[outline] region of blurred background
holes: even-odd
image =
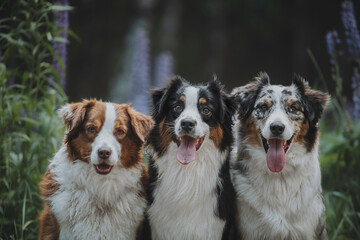
[[[147,65],[142,71],[146,71],[145,76],[150,79],[152,85],[156,85],[157,61],[161,54],[168,53],[170,73],[178,74],[192,82],[206,82],[216,74],[228,90],[246,83],[260,71],[267,71],[274,83],[289,84],[294,72],[298,73],[314,84],[318,78],[318,74],[307,51],[311,50],[325,73],[325,78],[330,88],[334,87],[329,73],[330,65],[325,38],[328,31],[342,27],[340,11],[341,0],[329,1],[294,0],[290,1],[270,0],[257,0],[253,1],[241,0],[220,1],[216,0],[197,1],[183,0],[147,0],[135,1],[131,0],[113,1],[77,0],[70,3],[75,8],[70,14],[70,27],[80,40],[70,39],[71,43],[68,48],[67,81],[66,91],[71,101],[77,101],[83,98],[93,97],[123,101],[129,100],[126,89],[130,80],[132,64]],[[140,59],[141,63],[133,62],[136,54],[142,55]],[[344,89],[350,93],[350,84],[345,84]],[[140,29],[145,32],[142,36],[137,35]]]
[[[327,228],[329,239],[360,239],[360,66],[360,37],[359,30],[360,0],[337,0],[329,1],[291,0],[287,1],[273,0],[121,0],[114,1],[76,0],[1,0],[0,5],[0,239],[37,239],[39,224],[38,218],[43,204],[39,193],[38,184],[54,153],[59,149],[65,130],[57,111],[61,105],[88,97],[117,102],[131,102],[138,111],[149,114],[149,88],[165,86],[167,79],[175,74],[182,76],[193,83],[207,82],[216,74],[227,90],[246,84],[260,71],[267,71],[273,84],[289,85],[294,72],[306,78],[313,88],[329,92],[333,97],[320,123],[321,135],[319,158],[321,165]]]

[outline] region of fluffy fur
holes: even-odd
[[[239,105],[238,121],[235,127],[236,140],[231,163],[233,181],[237,195],[238,216],[237,218],[239,234],[245,239],[327,239],[325,227],[325,209],[322,196],[320,168],[318,158],[319,133],[317,124],[329,99],[328,95],[319,91],[312,90],[306,81],[296,75],[291,86],[271,85],[267,73],[261,73],[254,81],[242,87],[234,89],[233,96],[237,98]],[[285,164],[283,169],[278,172],[272,172],[267,165],[267,140],[277,138],[282,140],[286,143]],[[273,122],[281,123],[284,128],[281,134],[275,137],[270,127]]]
[[[159,89],[152,91],[153,103],[153,116],[155,120],[155,126],[151,132],[147,143],[149,156],[149,169],[150,181],[148,195],[149,206],[148,215],[153,239],[225,239],[231,236],[232,224],[236,207],[235,200],[235,194],[229,174],[229,154],[233,138],[231,130],[232,119],[235,109],[234,101],[224,92],[218,82],[213,81],[206,85],[193,86],[179,77],[175,77],[166,88]],[[179,142],[179,137],[187,134],[199,139],[205,137],[196,154],[196,160],[185,165],[181,164],[177,158],[177,154]],[[190,132],[185,133],[181,123],[184,120],[192,120],[196,122],[194,129]]]
[[[144,219],[144,213],[146,205],[145,192],[148,176],[144,166],[141,151],[143,142],[152,126],[152,120],[148,117],[135,111],[127,105],[121,105],[90,100],[85,100],[80,103],[69,104],[61,109],[60,113],[64,119],[67,129],[63,145],[51,161],[48,169],[40,183],[40,190],[44,200],[44,207],[40,220],[40,228],[39,239],[135,239],[139,229]],[[108,156],[104,158],[100,153],[103,148],[108,150]]]

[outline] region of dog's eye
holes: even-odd
[[[293,113],[294,113],[298,112],[298,108],[295,106],[291,106],[289,109],[290,112]]]
[[[259,107],[261,111],[267,111],[268,110],[268,106],[265,104],[261,104],[263,105],[259,105],[261,106]]]
[[[175,113],[176,112],[180,112],[182,109],[181,105],[176,105],[174,108]]]
[[[210,112],[209,108],[203,108],[202,111],[202,113],[206,115],[210,115],[211,114],[211,110]]]
[[[119,129],[116,131],[116,135],[120,137],[123,136],[124,136],[125,132],[121,129]]]
[[[90,127],[86,127],[88,128],[86,129],[88,133],[93,134],[96,132],[96,127],[94,126],[88,126]]]

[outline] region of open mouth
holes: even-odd
[[[288,140],[287,141],[280,139],[268,139],[270,140],[265,139],[261,134],[261,137],[264,149],[266,153],[268,152],[270,141],[275,140],[279,140],[283,146],[283,148],[285,152],[286,153],[292,142],[293,137],[292,137]]]
[[[261,137],[264,149],[267,155],[266,157],[268,168],[273,172],[281,172],[285,164],[285,154],[289,148],[292,142],[293,137],[292,137],[288,140],[279,139],[275,138],[266,140],[261,134]]]
[[[177,139],[178,148],[179,146],[177,153],[177,159],[180,163],[184,165],[188,164],[196,159],[196,152],[201,146],[204,140],[205,136],[198,138],[196,138],[186,135],[179,137]]]
[[[105,163],[101,163],[101,164],[94,165],[95,169],[97,173],[105,175],[111,172],[111,171],[113,167],[114,166],[109,165]]]

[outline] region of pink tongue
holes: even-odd
[[[188,136],[183,136],[178,149],[177,154],[177,160],[182,164],[186,165],[195,160],[196,156],[196,139]]]
[[[285,164],[285,151],[283,147],[283,145],[284,141],[279,139],[270,139],[269,142],[269,148],[267,152],[267,164],[270,171],[275,172],[280,172],[283,168]]]

